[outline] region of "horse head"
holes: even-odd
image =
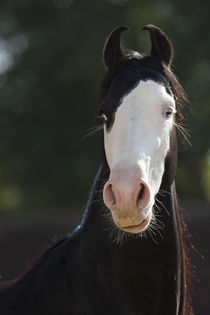
[[[121,40],[121,33],[129,28],[122,26],[118,27],[111,33],[106,42],[103,53],[105,65],[107,69],[102,85],[99,106],[99,113],[103,121],[104,143],[105,158],[110,174],[109,179],[105,184],[103,190],[104,203],[111,212],[115,225],[126,232],[137,233],[145,231],[154,217],[153,209],[156,196],[160,189],[168,189],[174,180],[176,172],[176,134],[174,126],[176,121],[181,119],[181,113],[176,100],[183,96],[182,89],[171,70],[171,65],[173,58],[173,47],[166,35],[158,28],[152,25],[147,25],[142,29],[150,31],[151,45],[151,54],[143,57],[140,53],[124,49]]]

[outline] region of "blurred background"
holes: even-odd
[[[193,261],[195,265],[194,300],[195,315],[210,315],[209,299],[210,295],[210,257],[208,244],[210,236],[209,228],[210,218],[210,42],[208,36],[210,29],[209,21],[210,1],[204,0],[198,5],[198,1],[164,0],[90,0],[1,0],[0,5],[0,274],[3,280],[10,279],[18,274],[31,259],[50,242],[54,235],[58,236],[71,231],[80,221],[93,180],[100,162],[100,147],[97,135],[87,136],[97,126],[96,107],[100,81],[104,71],[102,60],[102,49],[107,36],[115,26],[124,24],[130,27],[130,31],[122,35],[125,47],[148,53],[150,48],[149,34],[139,30],[147,23],[158,25],[167,33],[173,44],[175,51],[174,70],[185,89],[191,104],[184,108],[185,119],[184,124],[188,141],[179,140],[179,168],[177,176],[178,191],[194,244],[203,257],[193,254]]]

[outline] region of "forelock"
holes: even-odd
[[[120,59],[117,63],[113,64],[111,68],[107,71],[102,81],[101,90],[99,100],[99,105],[100,109],[108,106],[109,111],[117,108],[120,104],[122,98],[127,94],[142,80],[146,81],[146,80],[150,79],[165,86],[168,93],[173,95],[175,99],[177,108],[177,120],[180,121],[183,119],[181,108],[182,104],[187,103],[187,98],[183,89],[176,77],[169,67],[166,66],[159,58],[150,56],[145,56],[143,57],[139,54],[133,51],[127,51],[127,55]]]

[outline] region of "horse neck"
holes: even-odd
[[[109,177],[109,168],[105,166],[105,165],[103,162],[99,169],[93,184],[90,194],[85,213],[83,219],[82,223],[83,231],[87,232],[88,234],[90,233],[91,235],[95,232],[97,235],[97,239],[99,239],[104,236],[103,223],[103,217],[104,211],[107,211],[103,201],[103,189],[104,185],[108,179]]]

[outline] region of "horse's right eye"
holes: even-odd
[[[103,113],[102,112],[101,117],[104,121],[105,122],[108,120],[106,115]]]

